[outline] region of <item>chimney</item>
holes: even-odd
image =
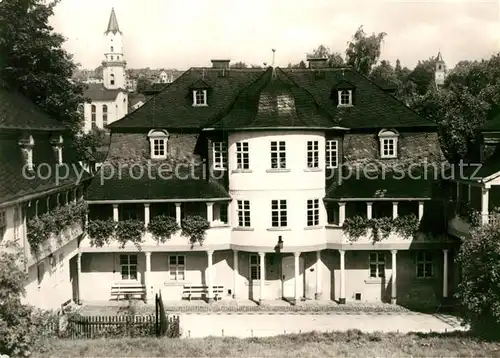
[[[229,69],[229,66],[230,60],[226,59],[213,59],[211,60],[212,66],[212,68],[219,69]]]
[[[309,68],[314,69],[326,68],[328,63],[328,59],[326,58],[318,58],[310,57],[312,58],[308,58],[307,60],[309,64]]]

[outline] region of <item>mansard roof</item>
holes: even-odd
[[[87,84],[87,88],[84,93],[84,97],[89,99],[92,101],[114,101],[120,92],[126,92],[122,89],[109,89],[105,88],[104,84],[100,83],[94,84]]]
[[[340,126],[353,129],[360,128],[402,128],[406,127],[435,128],[436,124],[422,117],[364,76],[349,68],[338,69],[330,68],[319,69],[321,76],[317,75],[318,69],[232,69],[223,71],[215,68],[191,68],[137,110],[107,127],[113,131],[155,128],[200,130],[206,128],[232,129],[281,127],[331,127]],[[354,105],[347,107],[338,107],[332,91],[337,91],[337,86],[347,82],[353,86]],[[207,106],[193,107],[192,84],[201,81],[211,88],[207,95]],[[279,106],[278,98],[282,90]],[[287,107],[286,112],[280,105]]]

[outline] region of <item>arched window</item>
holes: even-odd
[[[348,106],[352,105],[352,90],[349,90],[345,89],[338,92],[339,99],[338,97],[338,100],[339,106]]]
[[[114,85],[115,83],[115,78],[114,74],[111,74],[110,77],[110,85]]]
[[[150,141],[150,151],[152,159],[165,159],[167,156],[168,132],[164,130],[152,130],[148,133],[148,137]]]
[[[108,109],[107,105],[102,105],[102,110],[103,114],[102,115],[103,127],[105,127],[108,123]]]
[[[91,128],[93,129],[97,127],[96,120],[96,107],[95,105],[91,105]]]
[[[390,130],[384,129],[380,131],[378,135],[380,143],[380,158],[385,159],[397,158],[398,152],[398,141],[399,133],[394,130]]]

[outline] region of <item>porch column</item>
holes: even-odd
[[[145,297],[145,303],[147,303],[150,297],[151,290],[150,283],[151,263],[151,252],[145,252],[145,260],[146,262],[144,276],[144,283],[146,292]]]
[[[443,249],[443,298],[445,301],[448,297],[448,249]]]
[[[372,207],[373,203],[372,202],[368,202],[366,203],[367,207],[367,218],[368,220],[372,219]]]
[[[344,202],[340,202],[338,203],[339,207],[339,226],[343,226],[345,219],[345,207],[346,203]]]
[[[118,204],[113,204],[113,220],[116,222],[120,221],[119,220],[119,211]]]
[[[227,211],[226,209],[227,215],[227,224],[230,225],[231,225],[232,215],[232,206],[231,202],[228,202],[227,205]]]
[[[144,218],[145,226],[147,227],[150,221],[150,204],[144,204]]]
[[[238,259],[238,251],[234,250],[233,253],[233,299],[236,299],[237,297],[237,287],[239,274]]]
[[[338,250],[340,255],[340,292],[339,303],[344,305],[346,301],[345,296],[345,250]]]
[[[321,293],[322,289],[321,284],[321,250],[317,250],[319,251],[316,251],[316,288],[315,299],[317,300],[321,299]]]
[[[265,273],[265,253],[263,252],[259,252],[260,262],[260,295],[259,304],[262,304],[264,296],[264,291]]]
[[[489,205],[489,188],[483,188],[482,191],[481,209],[482,217],[482,224],[486,224],[488,223]]]
[[[214,203],[212,202],[208,202],[206,203],[207,209],[207,220],[209,223],[211,225],[213,221]]]
[[[397,300],[397,250],[391,250],[392,258],[392,265],[391,290],[391,304],[396,304]]]
[[[208,265],[206,273],[207,282],[208,290],[207,299],[208,297],[208,302],[212,302],[213,300],[213,255],[214,251],[207,251],[208,259]]]
[[[421,221],[423,217],[424,213],[424,203],[423,201],[419,201],[418,204],[418,215],[419,221]]]
[[[300,281],[299,283],[300,269],[300,263],[299,259],[301,253],[299,252],[295,252],[294,255],[294,299],[296,304],[299,300],[299,289]]]
[[[398,202],[393,202],[392,205],[392,218],[395,219],[398,217]]]
[[[180,226],[181,224],[182,215],[181,214],[181,203],[175,203],[176,209],[176,220],[178,225]]]
[[[81,279],[81,259],[82,253],[80,252],[78,252],[77,257],[77,286],[78,300],[77,304],[82,304]]]

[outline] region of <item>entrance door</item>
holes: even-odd
[[[282,258],[282,270],[283,288],[283,292],[282,297],[289,299],[294,298],[295,294],[295,279],[294,256],[287,256]],[[298,297],[301,298],[304,296],[304,258],[299,256],[299,275],[297,285],[298,283]]]

